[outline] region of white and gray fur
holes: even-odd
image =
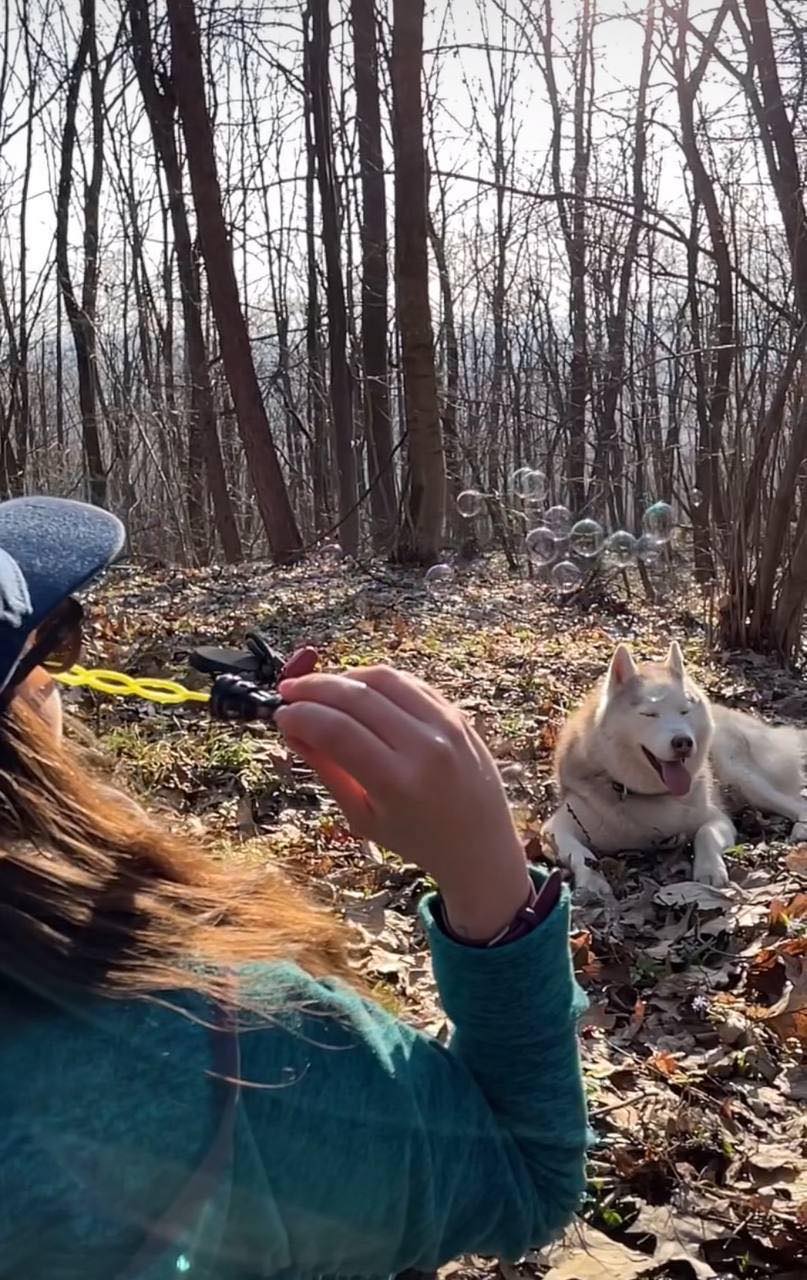
[[[694,840],[694,880],[721,887],[729,881],[723,854],[737,839],[721,793],[730,795],[738,808],[744,804],[789,818],[794,823],[792,839],[807,839],[807,801],[802,796],[804,735],[793,727],[772,727],[751,715],[711,704],[703,691],[688,677],[679,645],[674,641],[664,662],[637,665],[625,644],[616,647],[606,676],[563,727],[554,759],[560,804],[543,828],[544,841],[573,872],[578,891],[600,897],[611,893],[607,882],[594,867],[597,853],[613,854],[630,849],[648,850],[661,845]],[[674,795],[664,780],[668,777],[678,792]]]

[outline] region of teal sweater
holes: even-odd
[[[431,1269],[464,1251],[513,1259],[559,1232],[572,1215],[583,1191],[587,1128],[574,1025],[583,1002],[572,975],[568,943],[568,900],[528,937],[502,949],[480,950],[457,945],[437,929],[427,900],[422,910],[444,1008],[457,1029],[446,1049],[335,982],[317,982],[291,966],[252,967],[245,975],[251,998],[284,1011],[240,1031],[239,1093],[224,1171],[180,1247],[173,1238],[143,1262],[144,1223],[154,1224],[200,1166],[235,1092],[212,1068],[210,1010],[193,997],[180,999],[189,1017],[150,1002],[93,1001],[69,1010],[44,1004],[35,1018],[8,993],[3,998],[0,1167],[0,1277],[12,1280],[156,1280],[188,1274],[191,1280],[255,1280],[259,1277],[378,1276],[408,1268]]]

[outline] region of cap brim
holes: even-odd
[[[125,543],[125,528],[116,517],[103,509],[72,500],[44,497],[26,497],[0,503],[0,546],[14,558],[25,576],[33,611],[20,629],[0,625],[0,688],[4,687],[16,666],[28,635],[68,597],[84,588],[104,571],[120,553]]]

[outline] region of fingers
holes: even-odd
[[[318,653],[313,647],[307,646],[295,650],[286,663],[281,674],[281,680],[296,678],[309,674],[315,670],[318,660]]]
[[[449,713],[456,719],[460,715],[453,706],[445,700],[424,681],[415,676],[384,665],[350,669],[342,673],[345,678],[365,683],[408,714],[421,722],[433,724],[437,716]]]
[[[287,737],[288,746],[315,771],[345,815],[353,831],[361,836],[371,834],[374,812],[365,790],[352,776],[328,757],[298,738]]]
[[[394,751],[406,754],[417,752],[423,743],[423,720],[414,717],[399,705],[363,680],[342,675],[314,674],[299,680],[285,681],[278,687],[282,697],[293,705],[314,705],[340,712],[363,727]],[[433,711],[431,721],[436,718]]]
[[[275,722],[287,739],[299,741],[319,759],[323,757],[358,783],[367,793],[378,793],[388,789],[397,772],[397,760],[395,754],[385,742],[357,719],[337,708],[312,701],[299,701],[280,708],[275,715]]]

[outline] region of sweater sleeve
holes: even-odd
[[[440,933],[427,898],[422,911],[442,1000],[457,1030],[447,1048],[341,987],[289,975],[283,1006],[295,1010],[242,1036],[242,1092],[230,1238],[242,1264],[260,1275],[380,1275],[412,1268],[429,1270],[466,1251],[512,1259],[550,1239],[572,1216],[583,1192],[587,1130],[575,1024],[584,1000],[573,979],[568,940],[568,901],[566,895],[547,919],[522,941],[494,950],[467,948]],[[266,993],[278,998],[277,974]]]

